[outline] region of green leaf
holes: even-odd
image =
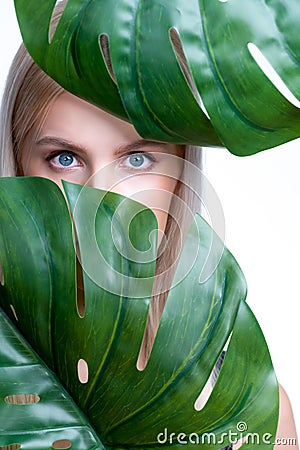
[[[124,119],[132,122],[139,134],[145,138],[169,142],[216,146],[223,145],[235,154],[245,156],[273,147],[300,136],[299,103],[300,92],[298,27],[300,14],[298,0],[254,0],[240,7],[240,0],[171,0],[117,0],[69,0],[51,42],[49,40],[49,26],[56,0],[44,0],[37,9],[35,0],[15,0],[15,6],[24,42],[35,61],[54,79],[69,91]],[[110,57],[104,55],[100,43],[103,39],[109,42]],[[259,60],[256,55],[262,54],[271,65],[269,70]],[[276,80],[270,73],[271,69],[277,76]],[[282,91],[280,83],[288,89]],[[176,51],[176,41],[181,43]]]
[[[82,262],[85,293],[85,314],[78,313],[76,293],[76,258],[69,212],[60,189],[50,180],[35,178],[0,179],[0,259],[3,269],[4,285],[0,287],[0,303],[12,320],[16,321],[10,305],[14,307],[18,327],[40,356],[47,362],[89,420],[103,443],[108,447],[129,448],[137,446],[143,448],[156,447],[158,436],[166,429],[171,433],[198,434],[213,433],[217,442],[205,443],[204,449],[222,448],[227,444],[229,431],[236,432],[238,422],[246,422],[250,433],[275,435],[278,416],[278,395],[277,384],[267,346],[256,320],[245,302],[246,286],[241,270],[227,248],[220,254],[221,243],[211,245],[219,239],[201,216],[196,216],[185,243],[149,361],[144,371],[137,371],[136,363],[146,323],[155,267],[156,248],[154,236],[157,225],[154,214],[144,206],[120,195],[64,182],[76,233],[76,246]],[[201,411],[194,410],[194,403],[208,379],[228,339],[229,345],[217,382],[207,403]],[[80,358],[87,363],[89,371],[88,383],[80,383],[76,367]],[[205,282],[200,279],[206,264],[213,270]],[[179,445],[178,440],[166,441],[167,449]],[[260,442],[261,448],[270,449],[270,444]],[[243,448],[255,448],[251,442]],[[221,443],[222,433],[227,435]]]
[[[0,429],[0,448],[18,443],[22,449],[41,450],[53,448],[53,444],[58,441],[70,441],[72,447],[81,450],[89,450],[104,449],[94,430],[89,425],[86,418],[79,409],[53,373],[48,369],[27,343],[4,313],[0,310],[0,414],[1,418]],[[8,399],[13,396],[20,396],[19,403],[16,402],[16,397]],[[36,399],[33,403],[33,395]]]

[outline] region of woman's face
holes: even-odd
[[[41,176],[52,180],[60,186],[62,179],[71,182],[116,192],[144,203],[154,211],[158,220],[158,229],[163,232],[165,227],[172,196],[183,168],[183,147],[173,145],[144,140],[138,134],[132,125],[111,115],[96,107],[68,93],[63,93],[54,102],[37,138],[33,139],[34,131],[28,135],[22,154],[21,165],[25,176]]]

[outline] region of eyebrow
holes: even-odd
[[[115,152],[116,155],[127,152],[138,150],[142,148],[155,147],[161,148],[165,148],[167,145],[167,143],[142,139],[141,139],[125,145],[120,145]]]
[[[63,138],[49,136],[45,136],[40,139],[36,142],[36,145],[43,146],[52,145],[71,151],[78,150],[76,151],[86,152],[87,150],[85,147]]]
[[[49,145],[53,145],[64,149],[70,151],[77,151],[87,153],[88,151],[86,147],[63,138],[49,136],[45,136],[40,139],[36,142],[36,145],[43,146]],[[161,148],[165,148],[168,144],[163,142],[147,140],[143,139],[138,140],[131,143],[118,146],[114,153],[116,156],[123,153],[129,152],[133,152],[142,148],[156,147]]]

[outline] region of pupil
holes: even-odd
[[[131,165],[135,167],[140,167],[144,162],[144,157],[142,155],[138,155],[134,154],[136,155],[131,155],[129,160]]]
[[[73,160],[73,156],[68,154],[64,154],[60,155],[59,159],[59,163],[64,166],[70,166],[72,164]]]

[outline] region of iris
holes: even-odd
[[[59,163],[63,166],[69,166],[73,163],[74,159],[74,158],[71,154],[67,153],[64,153],[59,156]]]

